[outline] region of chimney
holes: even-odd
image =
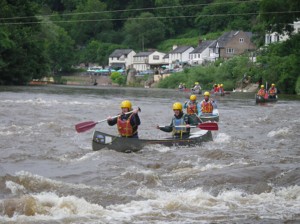
[[[201,36],[199,36],[198,45],[198,46],[202,43]]]
[[[177,45],[175,43],[173,46],[173,50],[177,48]]]
[[[234,32],[235,31],[231,30],[231,36],[233,36]]]

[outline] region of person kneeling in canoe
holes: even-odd
[[[182,106],[185,108],[187,108],[187,114],[192,116],[196,122],[197,120],[197,116],[199,120],[200,118],[201,112],[199,104],[196,101],[196,95],[192,95],[190,96],[190,100],[189,102],[185,101],[185,104]]]
[[[275,84],[272,84],[270,89],[268,91],[269,95],[269,99],[276,99],[277,89],[276,87],[275,89]]]
[[[213,111],[213,109],[216,109],[217,108],[217,104],[215,102],[212,98],[210,100],[209,97],[210,96],[209,92],[205,92],[204,95],[204,99],[200,104],[202,114],[200,115],[204,116],[207,115],[212,115]]]
[[[261,85],[261,90],[260,88],[257,94],[259,96],[265,96],[266,90],[265,92],[264,85]]]
[[[109,116],[107,119],[108,125],[112,126],[116,124],[117,124],[119,134],[123,137],[130,138],[139,138],[138,135],[137,128],[138,130],[138,125],[140,125],[140,119],[138,115],[138,109],[136,109],[130,114],[124,114],[131,111],[131,103],[128,101],[122,101],[121,106],[122,112],[118,115],[122,115],[120,117],[112,119]]]
[[[172,132],[173,139],[174,138],[179,138],[181,139],[188,138],[190,133],[190,124],[193,125],[198,125],[198,123],[196,123],[192,117],[182,112],[182,104],[180,103],[176,103],[174,104],[173,105],[174,116],[170,125],[170,126],[163,127],[159,127],[157,124],[156,128],[161,130],[165,132]],[[184,126],[182,127],[176,127],[178,126]]]

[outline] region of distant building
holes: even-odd
[[[189,53],[193,51],[194,49],[194,47],[192,46],[181,46],[177,47],[176,43],[174,46],[173,44],[173,50],[172,50],[168,52],[169,56],[169,66],[171,67],[175,67],[176,64],[188,63],[189,61]]]
[[[285,32],[283,35],[279,35],[277,32],[272,32],[274,33],[267,33],[265,36],[265,45],[267,45],[271,43],[278,42],[287,41],[285,40],[289,39],[289,37]],[[298,21],[291,24],[294,28],[294,32],[292,33],[298,33],[300,30],[300,21]]]
[[[133,66],[133,56],[137,54],[136,53],[134,50],[130,49],[116,49],[109,57],[109,67],[116,67],[125,69],[134,67]]]
[[[214,61],[220,58],[222,58],[225,60],[229,59],[246,51],[250,51],[256,49],[256,48],[255,44],[251,42],[252,33],[250,32],[238,31],[232,31],[234,30],[225,33],[210,45],[210,60]]]
[[[159,67],[166,64],[164,57],[167,54],[160,52],[156,51],[152,52],[146,51],[148,52],[140,52],[133,57],[133,68],[134,68],[138,71],[144,71],[150,69],[152,68],[150,67]]]
[[[199,37],[198,45],[193,51],[189,53],[189,61],[191,65],[198,65],[203,64],[205,60],[210,61],[209,55],[210,57],[210,51],[209,47],[216,41],[214,40],[208,40],[202,41]]]

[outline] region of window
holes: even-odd
[[[157,55],[153,55],[153,60],[159,60],[159,56]]]
[[[198,54],[198,58],[200,58],[200,54]]]
[[[230,48],[226,48],[226,53],[230,54],[234,54],[234,49]]]
[[[279,36],[277,35],[275,36],[274,37],[274,42],[278,42],[279,40]]]
[[[193,59],[193,55],[191,55],[191,59]]]
[[[272,42],[272,36],[266,36],[266,43],[268,44]]]
[[[244,38],[239,38],[239,42],[244,42]]]

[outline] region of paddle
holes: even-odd
[[[81,133],[91,129],[97,124],[108,120],[106,119],[96,122],[92,121],[85,122],[75,125],[75,128],[78,133]],[[117,118],[121,116],[122,114],[114,117],[111,117],[111,119]],[[130,114],[134,112],[132,111],[125,113],[124,115]],[[141,112],[141,110],[142,109],[138,108],[138,111]]]
[[[268,99],[268,93],[266,92],[264,96],[265,99]]]
[[[230,94],[230,92],[225,92],[225,94]]]
[[[178,88],[175,88],[175,90],[178,90]]]
[[[190,91],[190,89],[185,89],[184,92]]]
[[[196,126],[190,126],[190,128],[199,128],[201,129],[213,131],[218,130],[218,124],[216,123],[208,122],[206,123],[202,123]],[[165,127],[174,127],[172,126],[159,126],[160,128]],[[174,126],[177,127],[183,128],[186,126]]]

